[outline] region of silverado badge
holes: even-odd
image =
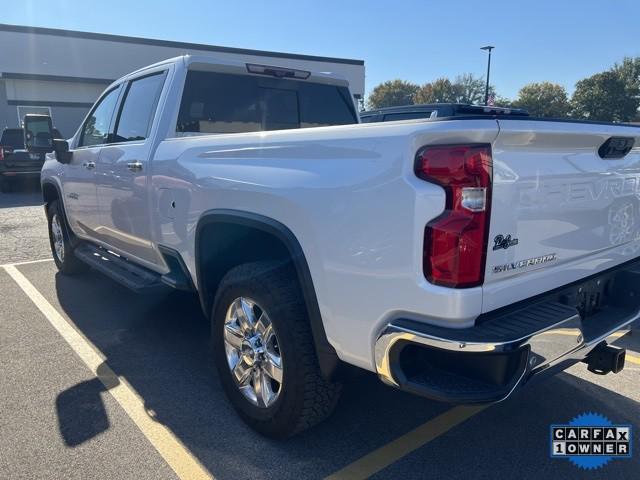
[[[493,267],[493,273],[501,273],[513,270],[521,269],[527,267],[541,265],[550,262],[555,261],[557,258],[555,253],[554,253],[541,256],[513,262],[501,265],[497,265]]]

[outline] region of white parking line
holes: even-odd
[[[0,265],[1,267],[14,266],[24,265],[31,264],[46,262],[50,262],[53,261],[53,258],[47,258],[45,259],[32,260],[26,261],[16,262]]]
[[[180,479],[188,480],[213,479],[213,477],[170,430],[149,415],[141,398],[128,382],[122,378],[118,378],[114,372],[104,363],[105,357],[96,347],[70,324],[44,297],[26,277],[14,265],[2,265],[5,270],[13,279],[80,358],[96,377],[100,379],[110,393]]]

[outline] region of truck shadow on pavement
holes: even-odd
[[[77,446],[108,430],[110,425],[105,406],[101,396],[106,392],[119,384],[118,379],[100,373],[106,368],[104,363],[98,367],[98,377],[80,383],[60,393],[56,399],[56,408],[60,432],[65,444],[72,447]]]
[[[216,374],[209,345],[209,328],[195,296],[178,292],[162,296],[138,296],[94,272],[72,278],[57,274],[49,292],[75,325],[106,357],[106,362],[118,377],[125,378],[143,399],[155,420],[167,426],[217,479],[264,478],[323,478],[444,412],[451,407],[397,391],[381,384],[373,374],[364,373],[348,383],[334,415],[316,428],[283,442],[271,441],[256,434],[241,422],[226,399]],[[615,423],[630,423],[640,430],[640,404],[594,384],[564,373],[523,391],[512,399],[487,409],[383,471],[381,477],[424,478],[426,472],[435,478],[492,478],[513,475],[523,478],[579,477],[581,472],[568,462],[549,459],[549,424],[567,422],[582,412],[595,411],[608,417]],[[109,429],[109,423],[101,397],[107,389],[97,378],[77,385],[59,394],[56,403],[61,433],[68,446],[75,446]],[[632,461],[615,461],[607,469],[609,475],[628,477],[638,468],[637,456]]]
[[[39,181],[23,181],[13,186],[10,192],[0,192],[0,209],[7,208],[13,208],[18,207],[43,205],[43,200],[41,191]]]

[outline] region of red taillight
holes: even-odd
[[[4,160],[4,151],[2,147],[0,147],[0,161]]]
[[[444,213],[426,225],[424,240],[424,274],[431,283],[449,287],[461,288],[477,286],[483,283],[489,225],[492,176],[491,149],[489,145],[451,145],[447,146],[426,146],[417,153],[416,166],[416,173],[418,177],[444,187],[446,194],[446,204]]]

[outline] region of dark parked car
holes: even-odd
[[[24,134],[22,128],[5,128],[2,132],[0,139],[0,190],[4,192],[9,191],[14,183],[20,179],[39,178],[40,172],[46,156],[42,153],[30,153],[25,150],[24,145]],[[54,128],[53,132],[56,138],[63,138],[59,131]]]
[[[360,118],[363,123],[376,122],[382,122],[413,119],[451,117],[486,115],[529,116],[528,111],[521,109],[489,106],[481,106],[465,104],[445,103],[437,103],[433,104],[425,104],[390,107],[367,111],[360,112]]]

